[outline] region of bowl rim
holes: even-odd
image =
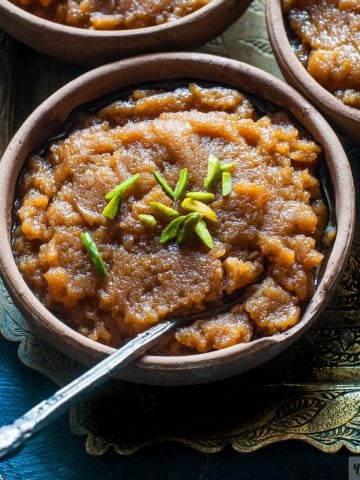
[[[222,4],[232,0],[212,0],[207,4],[195,11],[176,20],[153,26],[139,28],[135,29],[113,30],[94,30],[61,24],[38,16],[23,9],[9,0],[3,0],[3,5],[0,4],[0,10],[4,9],[17,18],[22,19],[33,25],[37,28],[44,29],[54,33],[63,33],[82,38],[101,38],[105,39],[114,38],[127,38],[131,37],[135,38],[162,32],[166,32],[175,28],[180,28],[186,24],[190,24],[197,21],[201,18],[210,14],[218,8]],[[242,0],[249,3],[252,0]]]
[[[313,78],[298,58],[291,46],[286,28],[285,19],[285,15],[282,6],[282,0],[274,0],[270,1],[266,1],[266,21],[271,45],[281,70],[285,70],[294,80],[298,89],[300,90],[300,86],[308,91],[309,96],[317,105],[321,104],[322,108],[335,113],[351,122],[358,122],[360,127],[360,109],[355,108],[345,104]]]
[[[351,169],[345,153],[337,136],[323,117],[310,103],[290,86],[272,75],[255,67],[232,59],[201,53],[180,52],[144,55],[116,62],[91,70],[68,83],[42,102],[25,121],[14,136],[4,153],[0,165],[0,237],[2,244],[0,251],[0,271],[6,286],[12,295],[21,299],[21,309],[39,328],[48,329],[54,335],[80,349],[84,347],[87,352],[91,351],[93,355],[102,356],[113,353],[115,349],[91,340],[72,329],[50,312],[37,298],[28,287],[18,269],[13,256],[9,231],[11,229],[14,192],[9,188],[18,164],[21,171],[26,156],[19,157],[19,150],[43,116],[77,92],[87,95],[84,84],[94,82],[99,83],[99,79],[112,76],[116,72],[142,67],[150,62],[154,65],[169,68],[169,64],[179,71],[177,78],[184,78],[183,69],[187,64],[197,66],[201,63],[216,70],[216,76],[223,70],[234,78],[234,83],[244,82],[243,78],[250,77],[261,83],[264,88],[260,95],[266,98],[266,87],[281,93],[293,106],[292,113],[310,122],[306,128],[313,135],[329,141],[326,145],[322,145],[332,161],[326,160],[326,165],[331,166],[332,186],[336,193],[336,213],[338,228],[338,233],[332,246],[326,269],[313,297],[303,311],[298,323],[287,331],[267,337],[256,339],[246,344],[240,344],[216,351],[180,356],[164,356],[146,355],[138,360],[137,365],[148,370],[174,371],[218,365],[224,359],[231,360],[243,354],[251,353],[270,347],[274,347],[290,336],[295,339],[317,318],[329,299],[329,295],[335,288],[346,265],[354,233],[355,193]],[[86,101],[79,103],[73,102],[68,114]],[[160,79],[165,79],[163,71]],[[346,213],[339,217],[339,212]]]

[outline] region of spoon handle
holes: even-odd
[[[83,395],[102,383],[116,370],[124,368],[131,362],[146,352],[156,341],[160,337],[176,328],[181,323],[181,319],[168,321],[158,324],[139,334],[123,346],[67,385],[59,390],[51,397],[41,402],[11,424],[0,428],[0,458],[4,457],[23,445],[31,437],[40,430],[46,426]]]

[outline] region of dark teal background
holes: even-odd
[[[112,452],[99,457],[89,456],[85,450],[85,437],[76,436],[70,431],[68,417],[64,414],[60,419],[33,439],[29,441],[25,448],[14,457],[0,461],[0,474],[3,480],[157,480],[317,480],[346,480],[348,476],[348,458],[350,454],[344,449],[335,454],[325,454],[305,444],[293,441],[270,446],[251,454],[239,454],[228,447],[218,454],[205,454],[177,444],[162,444],[147,448],[131,456],[121,457]],[[17,356],[17,345],[0,337],[0,424],[8,423],[51,394],[57,388],[52,381],[22,365]]]

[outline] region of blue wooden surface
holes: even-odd
[[[144,480],[150,479],[163,480],[204,480],[223,479],[262,480],[266,479],[287,480],[301,480],[311,478],[315,480],[343,480],[347,478],[348,452],[343,450],[335,454],[324,454],[307,445],[297,442],[288,442],[270,446],[251,454],[239,454],[228,448],[217,454],[204,454],[176,444],[167,445],[163,444],[147,448],[130,457],[121,457],[112,452],[100,457],[94,457],[86,454],[84,437],[75,436],[70,430],[67,415],[63,415],[60,419],[29,442],[25,448],[14,457],[0,462],[0,474],[3,480],[102,480],[119,479]],[[8,423],[54,391],[56,387],[52,381],[22,365],[17,356],[17,345],[0,337],[0,424]]]

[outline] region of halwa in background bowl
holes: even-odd
[[[212,0],[205,6],[196,11],[177,20],[154,26],[128,30],[110,30],[106,31],[86,29],[59,24],[39,17],[26,11],[7,0],[1,0],[0,5],[0,28],[22,42],[40,52],[68,62],[87,65],[98,65],[132,55],[149,52],[193,49],[200,46],[221,33],[241,16],[249,5],[252,0]]]
[[[290,85],[300,92],[324,114],[328,120],[332,122],[338,127],[340,131],[351,138],[355,141],[359,141],[360,121],[360,109],[349,106],[344,103],[321,85],[309,74],[296,55],[290,43],[287,22],[283,9],[283,0],[272,0],[266,2],[266,19],[270,42],[276,59],[283,75]]]
[[[70,113],[85,103],[91,102],[121,89],[134,89],[148,82],[195,81],[204,81],[237,89],[245,94],[255,95],[264,101],[291,112],[295,118],[323,149],[323,160],[330,179],[328,188],[337,229],[337,237],[325,253],[314,294],[303,310],[299,322],[287,331],[211,352],[180,356],[163,356],[147,355],[119,374],[119,378],[133,382],[162,385],[179,385],[203,383],[225,378],[243,372],[264,362],[280,352],[297,339],[315,320],[327,304],[339,281],[349,255],[354,229],[354,187],[351,171],[345,154],[335,134],[320,114],[299,94],[287,85],[269,74],[252,66],[228,59],[203,54],[189,53],[176,53],[142,56],[100,67],[78,78],[61,89],[40,105],[21,127],[9,145],[0,163],[0,236],[2,243],[0,254],[1,273],[11,296],[19,309],[29,321],[37,333],[68,356],[88,366],[114,351],[114,349],[89,339],[69,327],[48,310],[37,298],[25,282],[15,262],[12,249],[12,229],[17,180],[27,156],[47,139],[61,130]]]

